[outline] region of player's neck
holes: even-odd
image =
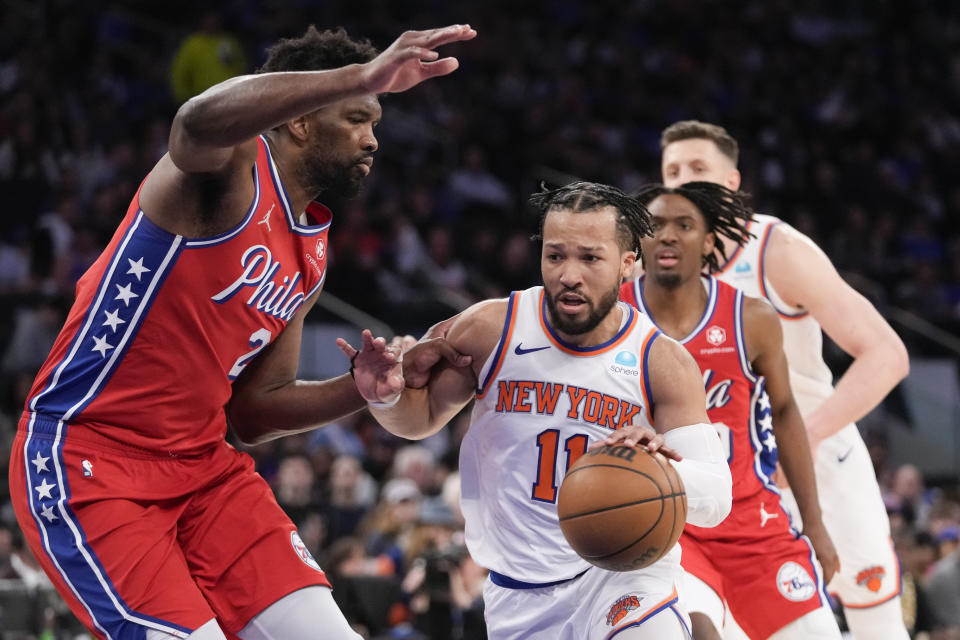
[[[288,198],[292,214],[297,217],[304,211],[309,203],[316,199],[318,194],[308,192],[300,183],[297,176],[296,165],[296,156],[285,149],[285,143],[280,135],[275,135],[271,132],[265,135],[282,185]]]
[[[612,339],[620,330],[625,318],[620,305],[614,305],[604,319],[592,330],[582,334],[569,334],[559,330],[555,325],[551,324],[551,326],[561,340],[571,345],[579,347],[590,347],[602,344]]]
[[[641,283],[644,303],[653,319],[663,332],[675,339],[685,338],[696,326],[702,317],[708,301],[708,294],[699,275],[683,282],[678,287],[667,287],[657,284],[648,273]]]

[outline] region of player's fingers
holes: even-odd
[[[477,32],[468,25],[452,25],[445,27],[426,31],[421,33],[420,37],[415,40],[422,46],[432,49],[453,42],[470,40],[477,36]]]
[[[373,349],[373,341],[374,339],[371,331],[365,328],[361,333],[361,351]]]
[[[345,340],[341,338],[336,338],[336,344],[340,349],[348,358],[352,358],[357,352],[357,350]]]
[[[611,446],[616,444],[624,438],[624,434],[617,432],[602,440],[596,442],[590,445],[587,450],[590,451],[595,450],[604,446]]]
[[[432,62],[421,62],[421,70],[427,78],[437,77],[449,74],[456,70],[459,66],[458,60],[452,57],[448,57]]]
[[[656,433],[651,436],[647,439],[646,446],[647,450],[651,452],[655,452],[661,448],[664,444],[664,439],[662,435]]]
[[[661,445],[657,450],[657,452],[664,456],[677,462],[682,461],[683,457],[679,453],[667,446]]]
[[[451,345],[443,339],[436,339],[430,343],[439,357],[448,361],[455,366],[462,367],[469,365],[472,361],[472,357],[466,354],[462,354]]]

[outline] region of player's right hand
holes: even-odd
[[[647,449],[650,453],[659,452],[666,457],[679,462],[683,459],[678,453],[669,447],[665,446],[663,435],[656,432],[651,428],[640,425],[627,424],[615,431],[606,438],[591,445],[588,450],[593,450],[603,446],[614,445],[620,443],[628,447],[641,446]]]
[[[342,338],[337,338],[336,344],[351,361],[351,372],[360,395],[369,403],[389,403],[395,401],[403,390],[404,384],[402,364],[403,354],[399,347],[389,346],[383,337],[374,338],[370,330],[363,330],[361,334],[362,345],[359,351]]]
[[[835,574],[839,571],[840,565],[839,557],[831,539],[825,528],[822,524],[811,526],[804,522],[803,534],[809,539],[823,570],[825,583],[829,584]]]
[[[373,60],[363,65],[362,82],[370,93],[393,93],[405,91],[427,79],[451,73],[459,67],[459,61],[453,57],[440,58],[434,48],[454,42],[470,40],[478,34],[468,25],[453,25],[447,27],[422,31],[406,31],[385,50]]]

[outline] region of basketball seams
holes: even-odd
[[[596,451],[609,461],[587,461],[588,456],[583,457],[569,469],[560,488],[560,494],[565,485],[579,496],[575,501],[578,513],[571,515],[568,508],[558,510],[557,516],[562,528],[571,527],[571,535],[578,536],[574,531],[581,532],[587,537],[578,542],[578,553],[593,564],[612,571],[626,571],[648,566],[661,559],[674,545],[685,524],[685,493],[682,481],[669,475],[676,469],[666,469],[657,454],[638,447],[629,447],[654,459],[655,466],[619,451],[620,447],[614,447],[612,452]],[[607,544],[595,544],[605,535],[601,532],[609,525],[617,526],[619,533],[607,539]],[[568,482],[572,475],[593,467],[593,472],[584,477],[586,482]],[[603,486],[618,489],[604,499],[597,499],[605,492]],[[632,472],[636,476],[622,476],[613,470]],[[647,530],[640,532],[636,531],[636,524],[643,524]],[[609,504],[610,498],[619,499],[620,504]],[[619,544],[617,549],[610,551],[610,543]],[[668,503],[673,506],[672,513],[667,513]],[[652,560],[647,552],[658,553]],[[662,520],[669,515],[672,521],[668,523]],[[636,535],[626,543],[624,537]],[[559,517],[561,511],[567,511],[566,515]],[[568,531],[563,534],[571,541]]]
[[[676,470],[671,468],[669,471],[665,467],[664,463],[661,462],[656,455],[650,455],[661,469],[669,485],[673,500],[674,516],[671,528],[669,539],[674,539],[674,533],[676,529],[677,521],[676,515],[678,511],[676,500],[680,495],[685,496],[685,489],[678,494],[671,477],[670,471],[676,472]],[[662,557],[669,549],[669,547],[663,550],[658,558]],[[670,466],[668,461],[665,466]]]
[[[581,512],[573,515],[569,515],[559,518],[560,522],[571,520],[577,518],[600,513],[612,510],[658,501],[664,501],[668,498],[675,498],[685,494],[674,494],[661,494],[660,496],[624,503],[609,506],[590,511]]]

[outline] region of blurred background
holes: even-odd
[[[347,362],[332,342],[339,335],[356,341],[360,329],[415,335],[473,302],[539,283],[539,256],[529,237],[537,225],[524,200],[541,182],[564,183],[574,176],[631,189],[659,178],[659,132],[677,119],[696,118],[724,125],[740,143],[743,184],[760,212],[777,214],[817,241],[848,280],[875,304],[908,345],[912,374],[859,425],[871,450],[903,565],[905,619],[918,638],[960,638],[960,380],[960,180],[960,12],[950,0],[743,0],[671,0],[489,2],[250,0],[144,2],[0,0],[0,447],[8,451],[26,392],[66,316],[76,281],[106,244],[143,177],[165,151],[170,123],[179,104],[217,81],[258,68],[276,38],[300,35],[311,22],[322,29],[340,25],[384,49],[401,31],[468,21],[480,34],[475,41],[443,51],[460,58],[459,72],[385,99],[376,164],[364,193],[353,201],[332,203],[330,277],[305,330],[301,375],[326,377],[346,372]],[[319,431],[248,449],[335,586],[335,595],[350,619],[370,638],[484,638],[480,592],[485,574],[463,550],[456,453],[468,423],[464,415],[426,442],[410,443],[387,434],[364,413]],[[0,632],[4,638],[74,638],[81,632],[23,546],[6,494],[0,496]],[[827,340],[826,358],[838,377],[850,360]]]

